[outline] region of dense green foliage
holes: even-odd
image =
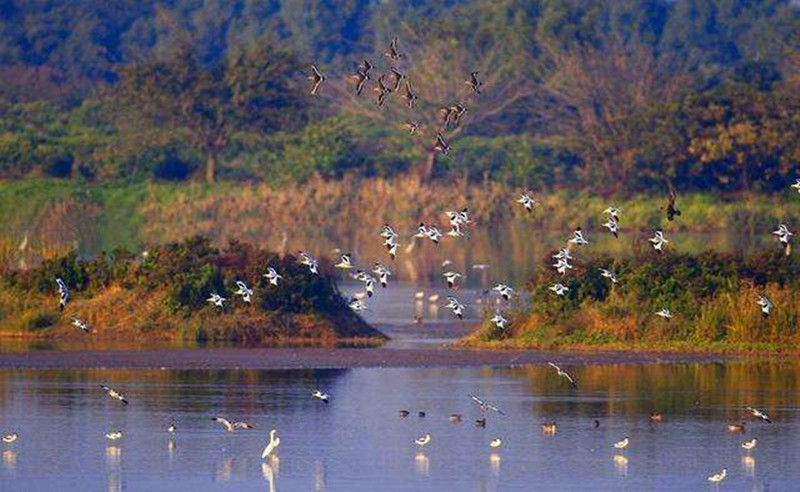
[[[79,316],[96,327],[101,335],[132,338],[141,332],[150,332],[161,338],[188,337],[198,339],[212,338],[262,343],[266,340],[301,338],[336,343],[336,337],[381,337],[350,309],[338,290],[331,276],[324,273],[313,275],[291,255],[283,257],[242,243],[232,242],[223,250],[212,247],[208,239],[196,237],[181,242],[154,247],[138,256],[121,249],[84,259],[73,253],[44,261],[36,268],[7,272],[0,280],[4,292],[0,299],[0,321],[4,321],[4,330],[23,332],[67,325],[71,316]],[[62,278],[70,290],[70,300],[65,312],[59,317],[56,278]],[[235,294],[238,280],[244,281],[255,293],[250,305]],[[283,276],[277,286],[272,286],[262,275],[268,265],[274,268]],[[223,309],[212,305],[207,300],[214,292],[228,299]],[[66,334],[75,335],[75,330],[68,330]]]
[[[788,0],[587,0],[400,2],[257,1],[205,2],[186,0],[128,2],[2,1],[0,12],[0,178],[18,178],[38,174],[89,181],[158,179],[183,181],[205,169],[206,179],[302,182],[313,176],[391,176],[420,171],[424,178],[466,177],[475,183],[489,178],[536,189],[587,188],[603,193],[662,189],[666,181],[683,190],[776,191],[794,179],[800,152],[800,7]],[[320,63],[331,86],[344,87],[356,61],[367,56],[382,70],[389,68],[381,53],[396,33],[409,60],[404,66],[421,96],[415,113],[407,112],[394,100],[378,111],[370,101],[371,86],[358,102],[332,88],[316,99],[306,96],[308,63]],[[447,158],[430,154],[431,127],[410,137],[401,124],[412,117],[431,126],[439,105],[461,100],[470,106],[461,126],[447,131],[454,151]],[[463,79],[476,67],[487,82],[482,97],[464,96]]]
[[[779,350],[795,350],[800,342],[798,327],[800,319],[800,260],[795,256],[787,256],[778,248],[752,255],[709,252],[695,255],[666,253],[660,254],[648,250],[634,257],[619,260],[609,256],[578,257],[569,275],[561,278],[548,263],[531,281],[529,305],[515,313],[511,331],[502,332],[489,324],[475,339],[485,342],[506,339],[511,343],[533,346],[555,345],[580,346],[625,344],[672,343],[695,344],[701,349],[747,344],[752,348],[762,347]],[[767,295],[775,305],[766,317],[757,304],[760,295]],[[557,296],[549,287],[559,281],[570,289],[565,296]],[[619,283],[615,284],[601,275],[601,267],[617,272]],[[663,308],[669,309],[674,317],[668,321],[655,314]]]

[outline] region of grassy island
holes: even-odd
[[[212,247],[207,238],[195,237],[182,242],[150,248],[140,256],[121,250],[82,259],[74,253],[46,261],[34,269],[7,272],[0,280],[0,334],[4,336],[45,339],[77,339],[81,337],[112,340],[141,341],[166,340],[229,341],[250,345],[306,345],[323,346],[380,344],[385,337],[352,312],[323,267],[319,275],[313,275],[292,256],[280,256],[242,243],[232,242],[223,250]],[[61,278],[69,287],[69,301],[62,313],[59,308],[56,278]],[[249,305],[235,294],[237,280],[244,281],[255,292]],[[274,267],[283,276],[277,287],[261,276],[268,266]],[[222,309],[206,301],[213,292],[227,298]],[[92,327],[88,334],[71,324],[74,317],[86,322]]]
[[[529,282],[530,302],[516,307],[510,317],[512,322],[504,332],[487,321],[478,331],[460,343],[469,347],[582,350],[603,349],[622,349],[745,352],[794,352],[799,348],[798,322],[800,318],[800,262],[795,255],[786,256],[777,249],[748,256],[708,252],[696,255],[657,253],[644,250],[632,258],[619,260],[606,256],[588,256],[577,251],[574,270],[562,279],[548,263]],[[768,316],[764,314],[756,301],[764,294],[775,305]],[[558,296],[548,288],[559,281],[570,289],[566,295]],[[619,281],[616,285],[601,275],[601,268],[616,271]],[[668,320],[656,315],[663,307],[670,310],[674,317]]]

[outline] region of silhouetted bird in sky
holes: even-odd
[[[417,97],[416,93],[413,90],[410,82],[407,78],[405,81],[404,89],[403,93],[401,97],[405,100],[408,107],[413,109],[416,103]]]
[[[484,84],[479,80],[478,76],[480,72],[478,71],[474,71],[470,73],[470,79],[464,82],[469,85],[475,94],[481,94],[480,87]]]
[[[392,60],[398,60],[404,56],[399,50],[397,45],[398,41],[398,37],[395,35],[390,43],[388,50],[383,54]]]
[[[311,64],[312,75],[307,76],[307,79],[311,80],[313,83],[312,89],[310,93],[312,95],[317,95],[321,84],[325,81],[325,77],[319,70],[316,65]]]

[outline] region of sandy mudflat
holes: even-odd
[[[443,348],[405,349],[380,348],[370,349],[347,349],[288,348],[284,349],[222,349],[73,351],[36,351],[12,354],[0,354],[0,368],[37,369],[111,368],[223,369],[269,369],[379,367],[433,367],[504,366],[530,364],[543,364],[552,360],[565,365],[592,364],[683,362],[712,362],[724,360],[725,356],[702,354],[628,352],[609,352],[575,353],[559,352],[462,350]]]

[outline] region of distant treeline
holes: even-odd
[[[685,190],[776,191],[794,180],[800,155],[800,7],[789,0],[589,0],[401,2],[262,2],[243,0],[222,3],[185,1],[35,3],[7,0],[0,3],[0,179],[41,175],[94,182],[153,179],[182,181],[195,178],[257,181],[271,183],[304,182],[312,177],[419,175],[421,179],[500,180],[514,186],[538,189],[585,188],[604,194],[660,189],[667,184]],[[369,58],[385,74],[390,63],[382,54],[394,34],[405,57],[393,64],[406,74],[420,97],[415,109],[408,109],[395,93],[381,109],[374,105],[372,85],[356,98],[348,79],[362,58]],[[440,106],[462,103],[469,108],[459,125],[443,130],[453,149],[447,157],[432,151]],[[313,61],[329,76],[318,97],[309,97],[306,76]],[[464,81],[476,69],[485,83],[481,95],[471,94]],[[413,136],[402,124],[412,119],[422,126]]]

